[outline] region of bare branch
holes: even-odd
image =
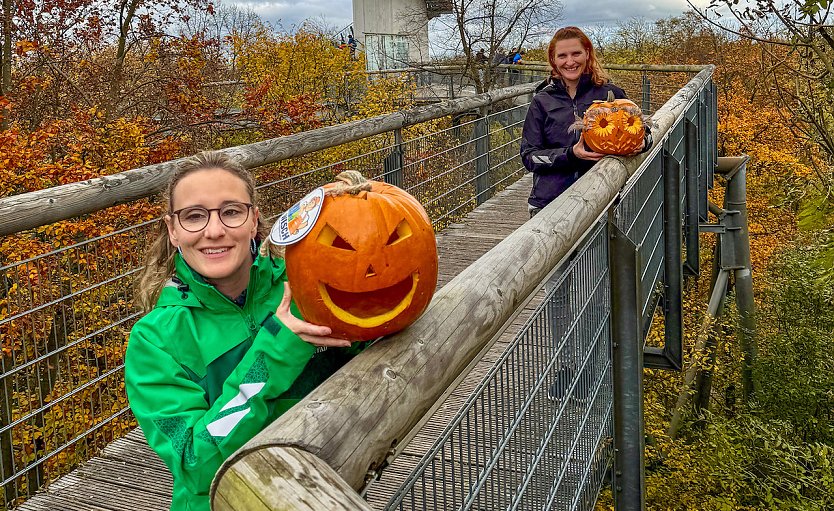
[[[752,32],[748,33],[744,33],[725,26],[711,19],[707,16],[706,11],[703,12],[696,7],[690,0],[686,0],[688,4],[695,13],[711,25],[723,31],[730,33],[739,37],[764,43],[785,46],[795,46],[797,44],[773,39],[757,37]]]

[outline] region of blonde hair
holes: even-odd
[[[592,80],[595,85],[600,86],[608,82],[609,78],[596,55],[593,45],[589,37],[580,29],[574,26],[568,26],[557,30],[550,42],[548,48],[548,60],[552,69],[551,73],[554,78],[561,79],[561,77],[557,70],[554,52],[557,43],[564,40],[577,39],[589,55],[586,63],[586,72],[589,72]]]
[[[174,260],[177,250],[170,242],[168,228],[165,221],[161,220],[157,223],[155,238],[145,254],[145,265],[138,276],[135,300],[144,312],[148,312],[155,306],[165,282],[174,275]],[[252,203],[257,206],[257,200],[254,177],[248,170],[221,152],[213,151],[206,151],[186,159],[176,168],[163,193],[163,198],[165,205],[165,214],[173,210],[172,198],[174,189],[183,178],[190,174],[201,170],[216,169],[224,170],[236,176],[244,182]],[[256,238],[263,240],[268,236],[268,229],[259,218]]]

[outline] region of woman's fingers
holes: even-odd
[[[606,155],[599,153],[587,149],[584,140],[584,134],[581,134],[578,142],[574,145],[573,150],[574,155],[578,158],[588,160],[599,160]]]
[[[300,336],[305,335],[316,337],[327,337],[333,332],[330,328],[325,326],[317,325],[300,320],[296,320],[298,321],[291,327],[294,332],[295,333]]]
[[[317,346],[336,347],[351,347],[351,342],[347,340],[323,336],[316,336],[304,334],[299,335],[301,339],[309,343]]]
[[[284,294],[280,303],[276,311],[276,315],[281,322],[294,333],[306,342],[319,346],[336,347],[349,347],[352,343],[348,340],[340,339],[329,337],[332,331],[329,327],[310,323],[296,317],[292,313],[290,309],[291,299],[291,289],[288,282],[284,282]]]

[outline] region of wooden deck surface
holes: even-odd
[[[172,484],[171,475],[161,460],[148,446],[141,431],[136,429],[123,438],[112,442],[96,457],[88,461],[71,473],[57,480],[17,508],[22,511],[60,510],[65,511],[144,511],[165,510],[169,509]],[[467,215],[462,222],[448,227],[437,236],[440,265],[438,288],[444,285],[528,219],[526,200],[532,183],[528,174],[514,184]],[[537,297],[518,313],[468,377],[462,379],[457,389],[450,389],[445,400],[379,480],[372,485],[367,495],[368,500],[374,508],[381,509],[409,473],[468,396],[467,391],[475,385],[528,317],[540,298]]]

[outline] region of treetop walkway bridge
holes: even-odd
[[[743,201],[744,159],[717,159],[714,68],[632,66],[614,78],[653,115],[655,146],[648,153],[631,158],[607,157],[533,219],[528,218],[525,201],[531,183],[518,158],[518,142],[533,83],[224,150],[255,171],[266,218],[273,218],[311,189],[329,181],[341,170],[352,169],[403,188],[422,201],[438,233],[440,283],[429,309],[414,325],[367,349],[226,461],[211,487],[215,509],[591,509],[608,474],[619,509],[639,509],[643,500],[642,367],[682,368],[682,286],[684,273],[699,273],[699,231],[720,232],[720,271],[750,278]],[[171,477],[133,425],[123,385],[123,354],[130,327],[140,314],[131,302],[131,284],[156,221],[153,201],[177,160],[82,182],[0,200],[0,236],[45,237],[63,221],[83,216],[95,220],[116,205],[148,211],[149,220],[0,267],[2,362],[0,372],[0,503],[22,509],[166,509],[170,501]],[[724,210],[706,200],[716,171],[725,173],[733,191],[734,210]],[[645,345],[656,309],[663,312],[663,346]],[[706,225],[711,210],[721,222]]]

